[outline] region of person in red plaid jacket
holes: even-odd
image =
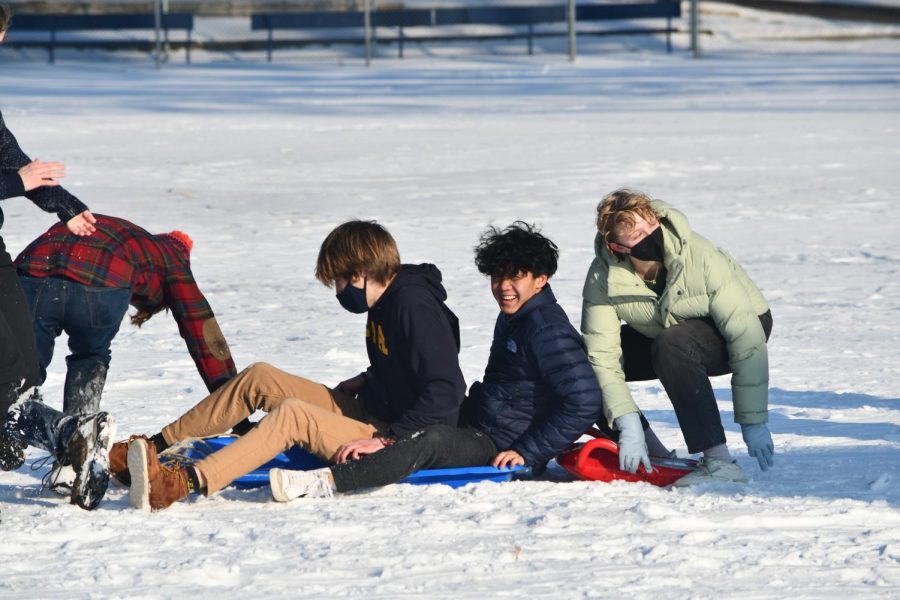
[[[98,410],[111,358],[111,345],[130,304],[137,309],[130,321],[138,327],[163,309],[170,311],[206,386],[211,393],[237,373],[233,359],[210,306],[198,287],[190,268],[191,239],[180,231],[154,235],[125,219],[96,214],[95,233],[89,237],[74,236],[63,223],[54,225],[22,251],[15,263],[33,320],[33,327],[40,367],[39,385],[45,381],[47,365],[51,362],[55,340],[63,330],[68,334],[69,353],[64,391],[63,415],[91,414]],[[58,461],[49,482],[56,491],[68,493],[75,473]],[[46,428],[52,431],[61,414],[51,409],[42,408]]]
[[[124,219],[96,214],[96,232],[90,237],[73,236],[63,224],[54,225],[22,251],[15,262],[33,318],[41,370],[40,383],[45,380],[47,366],[51,360],[55,338],[64,330],[68,334],[71,353],[67,358],[67,376],[64,395],[65,413],[90,412],[97,409],[111,356],[110,345],[130,304],[137,309],[130,322],[139,326],[163,309],[170,311],[206,386],[211,393],[237,373],[230,352],[209,304],[201,292],[190,269],[190,253],[193,243],[187,235],[177,231],[155,235]]]

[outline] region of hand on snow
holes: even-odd
[[[386,447],[381,438],[367,438],[350,442],[341,446],[338,450],[336,460],[338,464],[343,463],[349,460],[356,460],[365,455],[374,453]]]
[[[641,463],[649,473],[652,469],[642,424],[638,412],[631,412],[616,418],[614,422],[619,432],[619,466],[621,470],[635,473]]]
[[[35,160],[19,169],[18,172],[22,180],[26,192],[42,186],[56,186],[60,185],[57,180],[65,177],[65,169],[63,164],[58,162],[45,162],[35,159]]]
[[[67,222],[67,226],[72,233],[81,236],[86,236],[90,235],[96,231],[94,224],[96,223],[96,219],[88,209],[78,215],[72,218]]]
[[[742,436],[747,446],[749,455],[755,457],[758,461],[761,470],[765,471],[770,467],[774,465],[774,445],[770,431],[765,423],[759,424],[741,425]]]
[[[522,466],[526,463],[524,459],[516,450],[507,450],[497,454],[492,463],[493,467],[502,469],[505,468],[512,468],[516,466]]]

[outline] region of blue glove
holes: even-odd
[[[774,446],[771,434],[766,424],[761,422],[761,424],[741,425],[742,436],[748,449],[748,454],[756,458],[762,471],[766,471],[770,467],[774,465]]]
[[[635,473],[641,463],[648,472],[652,471],[649,455],[642,424],[638,412],[631,412],[616,418],[614,422],[619,432],[619,466],[621,470]]]

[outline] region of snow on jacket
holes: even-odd
[[[587,358],[583,341],[547,285],[514,314],[508,315],[501,313],[497,320],[488,362],[482,382],[473,384],[466,407],[470,424],[487,433],[499,450],[513,449],[522,455],[528,465],[541,467],[582,435],[600,416],[602,408],[601,393]]]
[[[42,186],[26,192],[18,170],[31,162],[30,158],[22,151],[12,133],[7,128],[0,113],[0,200],[24,195],[45,212],[55,212],[62,222],[66,222],[88,209],[85,205],[61,186]],[[4,252],[5,247],[0,237],[0,254],[3,264],[7,264]],[[3,223],[3,213],[0,209],[0,228]]]
[[[661,201],[654,201],[652,207],[659,216],[663,230],[666,285],[660,296],[651,290],[634,271],[627,257],[620,260],[610,252],[599,233],[595,239],[595,257],[589,269],[583,290],[582,332],[585,338],[590,361],[603,392],[605,415],[611,426],[615,418],[638,409],[625,382],[620,336],[620,322],[625,322],[646,337],[654,338],[663,330],[689,319],[710,317],[726,341],[731,371],[735,421],[741,425],[767,422],[768,359],[765,335],[758,316],[768,311],[768,304],[758,288],[730,255],[690,229],[686,216]]]
[[[458,362],[459,340],[458,319],[443,302],[448,298],[441,282],[441,273],[433,264],[405,265],[379,299],[368,311],[366,345],[370,366],[367,372],[367,381],[360,396],[368,412],[388,424],[390,435],[399,436],[413,433],[429,425],[441,423],[455,426],[465,393],[465,382]]]
[[[212,392],[236,374],[236,369],[226,342],[217,324],[212,310],[199,288],[181,250],[166,239],[158,237],[123,219],[97,214],[96,232],[90,236],[80,237],[70,233],[64,222],[54,225],[22,251],[15,262],[19,274],[34,277],[62,277],[88,286],[122,288],[130,288],[132,292],[131,304],[140,310],[157,311],[167,307],[171,311],[189,351],[208,389]]]

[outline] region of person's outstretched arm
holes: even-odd
[[[94,232],[95,219],[86,205],[60,185],[56,180],[65,174],[63,164],[53,162],[33,161],[23,152],[12,133],[6,126],[0,113],[0,200],[16,196],[24,195],[44,211],[56,213],[59,218],[68,225],[70,230],[77,235],[88,235]]]
[[[227,343],[219,327],[212,310],[190,273],[185,270],[170,275],[165,284],[165,301],[178,325],[180,333],[196,366],[198,371],[211,393],[234,376],[237,372]]]

